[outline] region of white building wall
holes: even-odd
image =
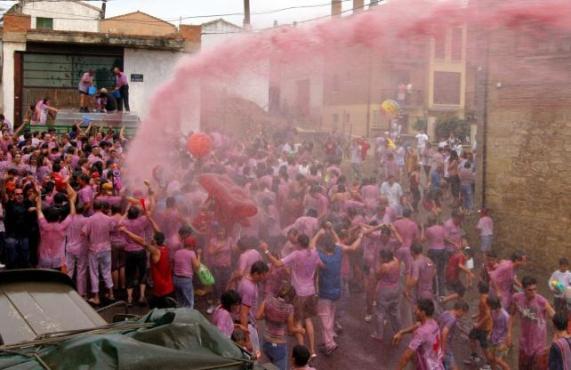
[[[280,79],[280,104],[282,108],[286,105],[290,110],[296,105],[298,92],[297,87],[298,81],[309,80],[310,84],[310,113],[314,118],[321,116],[323,105],[323,92],[324,88],[323,75],[323,62],[322,58],[317,58],[302,65],[290,65],[286,64],[276,67],[280,69],[279,73]]]
[[[129,80],[129,97],[131,111],[137,113],[142,119],[146,116],[151,101],[157,98],[154,94],[157,88],[172,77],[175,67],[180,58],[186,54],[180,52],[176,52],[140,49],[125,49],[124,54],[124,70]],[[130,82],[131,74],[143,74],[144,82]]]
[[[270,64],[268,60],[262,60],[254,65],[251,65],[248,69],[243,71],[237,79],[227,86],[227,91],[235,95],[254,102],[261,108],[267,111],[269,107],[269,78]],[[201,50],[210,50],[222,45],[232,38],[240,37],[245,35],[242,28],[220,21],[216,22],[208,23],[202,25]]]
[[[36,23],[37,17],[53,18],[53,29],[61,31],[99,32],[99,18],[100,14],[98,10],[83,5],[72,1],[35,1],[25,3],[22,13],[31,16],[31,25],[32,29],[36,29]]]
[[[2,65],[2,93],[3,109],[5,117],[11,122],[14,123],[14,53],[17,51],[26,51],[26,44],[17,42],[3,42],[2,47],[3,64]],[[22,97],[18,98],[22,100]]]

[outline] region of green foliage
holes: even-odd
[[[458,138],[463,139],[470,136],[470,124],[464,119],[460,119],[455,117],[451,117],[437,121],[435,131],[437,137],[441,139],[448,138],[451,132]]]

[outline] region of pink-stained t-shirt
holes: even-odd
[[[125,219],[122,223],[123,227],[124,225],[128,231],[143,238],[145,238],[149,229],[151,227],[147,217],[145,216],[141,216],[135,219]],[[131,238],[127,238],[125,248],[125,252],[134,252],[144,250],[144,248],[130,239]]]
[[[83,228],[83,232],[88,240],[89,246],[89,252],[94,253],[111,250],[111,234],[117,225],[115,220],[113,218],[106,215],[101,212],[96,212],[93,216],[89,217]]]
[[[400,265],[395,263],[394,267],[391,267],[381,275],[377,285],[378,289],[392,289],[397,288],[400,282]]]
[[[93,201],[94,195],[94,194],[93,190],[91,186],[87,185],[82,188],[77,192],[77,196],[79,200],[82,204],[89,204]]]
[[[440,332],[439,327],[436,321],[432,319],[427,319],[413,334],[413,338],[409,344],[408,348],[416,352],[417,364],[416,370],[444,370],[444,367],[442,363],[442,353],[440,339]]]
[[[504,308],[508,309],[510,305],[513,292],[513,285],[515,277],[515,271],[512,260],[501,260],[498,264],[494,270],[489,273],[491,279],[496,285],[499,291],[496,292],[500,299]]]
[[[393,224],[395,228],[399,233],[402,239],[402,246],[406,248],[410,248],[415,240],[419,237],[419,229],[417,224],[413,221],[407,218],[403,218],[396,220]]]
[[[305,210],[313,209],[317,211],[319,218],[327,214],[328,206],[329,203],[328,200],[324,195],[318,193],[313,196],[309,194],[305,196],[304,201],[304,206]]]
[[[297,245],[288,240],[283,246],[280,254],[282,258],[287,256],[297,249]]]
[[[493,222],[492,218],[488,216],[485,216],[480,218],[477,224],[476,228],[480,231],[480,235],[483,236],[489,236],[493,235]]]
[[[434,263],[427,256],[421,255],[412,261],[411,273],[411,277],[417,281],[416,290],[417,295],[417,299],[432,299],[433,295],[433,279],[436,273],[436,269]]]
[[[361,194],[365,204],[366,204],[367,208],[373,210],[378,206],[378,202],[380,198],[380,190],[378,186],[374,185],[366,185],[361,188]]]
[[[239,258],[238,263],[238,273],[244,276],[250,273],[251,268],[254,263],[258,261],[262,261],[262,256],[257,250],[253,249],[249,249],[242,253]]]
[[[463,232],[460,226],[456,225],[453,221],[453,219],[449,219],[443,225],[446,231],[446,238],[454,242],[455,244],[460,245],[462,239],[463,233]]]
[[[104,195],[100,195],[96,197],[96,200],[109,204],[111,206],[118,206],[120,205],[122,201],[122,197],[120,196]]]
[[[196,253],[192,250],[184,248],[176,251],[174,257],[174,275],[179,277],[192,278],[193,276],[193,266],[192,261],[196,259]]]
[[[446,231],[442,225],[433,225],[425,230],[425,234],[427,245],[429,250],[441,250],[445,249],[445,243]]]
[[[225,337],[230,338],[234,330],[234,324],[233,319],[231,313],[226,310],[219,305],[215,310],[212,316],[212,322],[220,331]]]
[[[59,268],[65,263],[65,239],[66,231],[72,220],[70,216],[68,216],[61,222],[48,223],[46,219],[42,217],[39,220],[39,226],[41,235],[39,249],[39,266],[43,268]]]
[[[210,253],[210,248],[208,249],[207,256],[208,266],[215,267],[226,267],[230,268],[231,263],[232,247],[234,242],[233,238],[228,237],[221,240],[217,238],[213,238],[209,240],[209,245],[214,247],[217,251],[214,253]]]
[[[302,249],[304,250],[296,250],[281,260],[285,266],[291,268],[291,281],[297,295],[301,297],[311,296],[316,293],[315,284],[315,275],[317,269],[322,263],[316,250]]]
[[[82,231],[84,226],[87,222],[88,218],[81,215],[71,215],[71,222],[67,230],[66,235],[66,253],[77,256],[83,254],[87,254],[88,243],[87,239],[85,235]]]
[[[293,228],[297,229],[300,234],[304,234],[311,238],[317,231],[319,227],[319,221],[317,218],[306,216],[302,216],[297,219],[293,225]]]
[[[257,284],[250,279],[249,277],[245,276],[240,281],[237,288],[237,291],[241,298],[241,303],[246,306],[250,308],[249,313],[250,323],[255,323],[256,321],[255,317],[258,307],[258,302],[259,290]]]
[[[520,345],[520,350],[529,356],[537,354],[546,349],[547,341],[547,301],[543,296],[536,294],[532,300],[528,300],[523,292],[513,295],[512,303],[520,317],[521,324]]]

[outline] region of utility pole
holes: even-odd
[[[249,30],[251,26],[250,13],[250,1],[248,0],[244,0],[244,16],[243,25],[245,29]]]
[[[101,9],[100,16],[101,19],[105,19],[106,14],[106,10],[107,0],[102,0],[102,5]]]

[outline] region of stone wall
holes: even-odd
[[[527,252],[533,265],[545,270],[556,269],[558,257],[571,255],[571,243],[568,238],[571,221],[571,62],[568,44],[569,36],[552,30],[540,38],[530,29],[519,29],[512,31],[498,31],[491,34],[490,43],[487,110],[488,118],[485,136],[486,144],[484,174],[485,205],[491,208],[497,225],[495,247],[504,257],[517,248]]]

